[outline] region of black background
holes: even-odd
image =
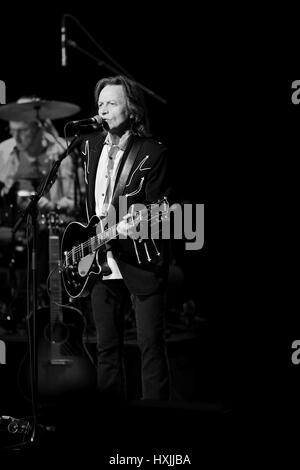
[[[1,47],[0,78],[6,82],[6,103],[14,102],[22,95],[35,94],[46,100],[66,101],[80,105],[80,113],[68,119],[80,119],[96,115],[93,98],[94,86],[99,79],[113,74],[109,69],[76,50],[67,48],[67,67],[61,67],[61,25],[63,13],[73,15],[104,50],[139,82],[168,101],[166,105],[146,93],[146,101],[153,133],[169,147],[172,155],[174,180],[181,198],[189,202],[205,204],[205,245],[200,251],[186,251],[180,242],[175,249],[177,260],[184,273],[184,296],[194,298],[199,315],[210,320],[218,332],[209,348],[214,351],[218,370],[211,370],[211,378],[221,371],[220,394],[231,402],[237,390],[241,390],[241,376],[235,389],[236,374],[243,372],[238,367],[243,346],[242,332],[236,327],[248,312],[249,304],[247,298],[242,296],[241,287],[246,282],[241,271],[245,253],[239,249],[244,231],[240,222],[245,212],[240,187],[248,180],[240,159],[236,161],[236,155],[240,150],[241,114],[237,113],[235,95],[242,85],[245,77],[235,50],[237,46],[224,27],[221,10],[208,14],[189,4],[163,7],[162,2],[119,3],[87,3],[75,6],[41,4],[36,6],[12,8],[6,4],[6,12],[1,21],[0,39]],[[68,17],[66,21],[67,37],[101,61],[111,62],[100,50],[95,47],[75,21]],[[68,118],[53,121],[61,135]],[[1,140],[8,137],[6,122],[0,121]],[[239,315],[237,324],[234,317],[237,311]]]
[[[71,47],[67,48],[67,67],[61,67],[61,30],[62,16],[67,13],[76,19],[66,18],[67,37],[101,61],[111,62],[90,40],[78,24],[85,28],[99,46],[143,85],[168,101],[166,105],[147,93],[146,97],[152,132],[169,147],[172,155],[174,184],[181,200],[205,204],[205,243],[203,249],[196,251],[186,251],[179,242],[175,249],[178,262],[184,270],[186,295],[194,295],[203,316],[220,313],[219,295],[231,295],[226,286],[233,253],[228,244],[231,237],[231,227],[230,214],[239,197],[234,187],[231,170],[234,156],[233,126],[231,117],[234,85],[240,78],[233,73],[231,54],[218,30],[218,26],[214,17],[198,15],[194,8],[171,7],[163,9],[159,3],[147,4],[103,4],[91,4],[75,7],[43,5],[19,7],[15,13],[8,4],[6,18],[1,27],[1,78],[6,84],[6,102],[11,103],[23,95],[34,94],[44,99],[72,102],[80,106],[80,113],[69,118],[55,120],[55,125],[62,136],[64,124],[69,120],[85,118],[96,114],[93,92],[96,82],[102,77],[112,75],[112,71]],[[8,137],[6,121],[0,121],[0,134],[2,139]],[[221,301],[222,317],[226,308]],[[217,299],[214,292],[219,292]]]

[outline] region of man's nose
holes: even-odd
[[[101,108],[101,112],[102,116],[103,114],[107,114],[108,110],[108,109],[107,105],[103,104],[103,106]]]

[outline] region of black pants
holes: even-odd
[[[124,346],[124,310],[129,294],[123,280],[110,280],[104,281],[98,280],[94,286],[91,294],[92,308],[97,334],[98,370],[98,387],[100,391],[121,399],[126,398],[126,386],[123,350]],[[133,305],[135,313],[137,329],[137,340],[141,355],[142,398],[154,400],[168,400],[170,393],[169,370],[164,333],[164,321],[165,297],[161,292],[145,296],[132,296]]]

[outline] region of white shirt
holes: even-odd
[[[107,136],[99,159],[96,176],[95,191],[95,212],[98,217],[105,217],[112,198],[113,191],[119,167],[129,138],[131,133],[128,130],[121,138],[118,145],[113,145],[113,147],[117,148],[112,160],[109,159],[109,154],[112,146],[109,134]],[[111,279],[121,279],[122,277],[116,261],[111,251],[107,251],[107,261],[109,266],[112,271],[112,274],[103,277],[104,280]],[[109,199],[106,198],[106,192],[108,188],[109,179],[110,180],[111,188]]]

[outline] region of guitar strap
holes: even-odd
[[[144,143],[146,139],[140,138],[135,138],[131,147],[129,153],[121,170],[121,173],[118,179],[117,187],[116,188],[112,200],[110,204],[116,206],[119,201],[119,197],[123,194],[125,187],[127,181],[131,170],[138,154]]]
[[[123,164],[119,171],[119,177],[117,177],[117,185],[114,192],[110,206],[118,207],[119,198],[123,193],[125,189],[126,183],[137,156],[145,141],[145,139],[141,138],[134,138],[126,158],[126,152],[124,156]],[[105,257],[102,261],[101,265],[103,270],[107,270],[109,275],[110,269],[107,262],[106,252],[110,249],[109,243],[105,245],[106,250],[104,253]]]

